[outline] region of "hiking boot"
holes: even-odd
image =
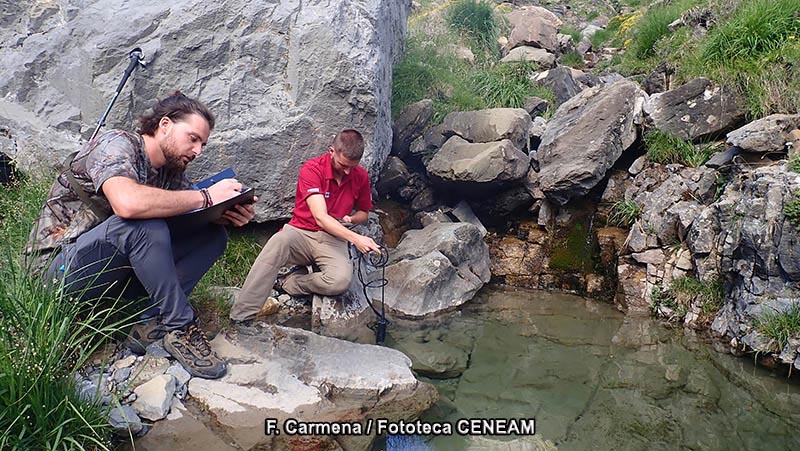
[[[274,285],[275,290],[276,290],[280,293],[287,293],[283,287],[283,286],[288,276],[295,274],[309,274],[307,266],[297,265],[290,268],[278,276]]]
[[[226,363],[220,359],[212,349],[203,331],[195,324],[191,324],[184,330],[173,330],[164,337],[164,348],[193,376],[209,379],[216,379],[222,377],[226,371]]]
[[[144,323],[135,324],[131,329],[124,343],[134,354],[141,355],[145,354],[147,346],[162,339],[168,332],[165,326],[157,319],[152,319]]]

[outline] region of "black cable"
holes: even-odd
[[[380,254],[369,252],[371,253],[364,254],[355,249],[355,257],[352,250],[350,251],[351,259],[355,259],[358,261],[357,272],[359,280],[363,287],[363,291],[367,302],[370,307],[376,315],[377,321],[375,326],[376,340],[376,344],[381,345],[385,342],[386,328],[390,322],[386,319],[385,310],[385,287],[389,281],[385,277],[385,268],[389,258],[388,250],[383,244],[379,244],[380,250]],[[381,307],[380,311],[374,306],[368,293],[368,288],[381,288]],[[366,276],[365,271],[362,271],[362,265],[368,265],[381,270],[381,277],[369,281],[365,281]],[[349,249],[356,247],[350,244]]]

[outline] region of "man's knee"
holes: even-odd
[[[348,271],[339,271],[330,274],[326,274],[323,276],[326,280],[326,292],[321,294],[331,296],[339,295],[345,292],[349,288],[352,278],[352,270]]]
[[[109,239],[116,237],[120,242],[118,247],[128,247],[124,245],[135,245],[146,244],[152,246],[170,246],[171,241],[169,229],[164,219],[127,220],[115,216],[110,219],[111,223],[109,229]]]

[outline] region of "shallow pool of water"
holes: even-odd
[[[460,311],[432,321],[399,323],[392,326],[387,344],[408,353],[421,371],[446,377],[420,377],[438,387],[442,399],[423,416],[423,420],[454,423],[461,418],[536,418],[536,437],[552,442],[560,450],[684,450],[765,450],[800,449],[800,386],[753,364],[752,360],[714,352],[708,343],[645,318],[627,318],[610,305],[594,302],[576,296],[501,287],[487,287]],[[499,449],[510,443],[490,443],[485,439],[506,441],[517,437],[472,439],[456,435],[397,440],[391,437],[381,449]],[[524,440],[507,447],[522,449]]]

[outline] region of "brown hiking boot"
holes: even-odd
[[[145,354],[147,346],[162,339],[168,332],[164,325],[157,319],[152,319],[144,323],[135,324],[131,329],[125,342],[125,344],[134,354],[141,355]]]
[[[304,275],[309,273],[307,266],[296,265],[286,270],[285,268],[281,268],[279,275],[276,279],[276,281],[274,285],[274,289],[281,293],[287,293],[283,287],[287,277],[294,274],[299,274]]]
[[[222,377],[226,372],[227,368],[225,362],[219,358],[211,348],[206,335],[195,324],[191,324],[184,330],[173,330],[164,337],[164,348],[193,376],[209,379],[216,379]]]

